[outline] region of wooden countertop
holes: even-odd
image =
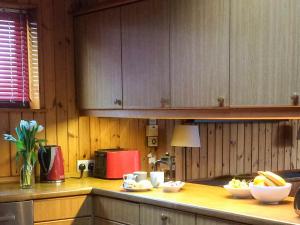
[[[152,204],[158,206],[166,207],[179,210],[186,211],[203,215],[221,218],[234,221],[252,224],[282,224],[286,225],[295,224],[300,224],[300,218],[295,213],[293,209],[293,198],[289,197],[285,201],[278,205],[268,205],[262,204],[253,199],[232,199],[225,189],[218,187],[187,183],[182,191],[178,193],[165,193],[160,189],[154,189],[148,192],[143,192],[131,193],[123,191],[120,188],[122,181],[118,180],[103,180],[92,178],[86,178],[82,179],[67,179],[63,184],[36,184],[34,188],[30,190],[20,190],[18,184],[0,184],[0,202],[6,202],[68,196],[87,194],[103,195],[104,196],[117,198],[140,203]]]

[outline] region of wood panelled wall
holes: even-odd
[[[269,170],[276,171],[300,169],[300,140],[296,137],[300,128],[300,121],[295,120],[287,121],[280,121],[260,122],[256,121],[224,123],[200,123],[199,127],[201,143],[201,148],[189,148],[185,149],[179,148],[173,148],[169,146],[174,125],[181,121],[169,121],[159,120],[160,137],[159,138],[160,146],[157,152],[160,155],[167,151],[176,156],[176,175],[177,179],[185,179],[185,175],[187,180],[209,178],[225,175],[231,175],[255,173],[259,170]]]
[[[184,171],[184,162],[186,162],[186,174],[188,179],[208,178],[217,176],[255,173],[259,170],[267,170],[278,171],[300,169],[300,143],[297,139],[297,133],[300,125],[300,121],[292,120],[294,121],[272,122],[257,122],[237,123],[209,123],[200,125],[200,135],[202,143],[202,148],[198,149],[187,149],[187,160],[181,160],[183,167],[182,171]],[[178,155],[181,156],[183,153],[179,149]],[[177,174],[179,177],[184,175]]]
[[[70,172],[75,171],[75,160],[77,156],[79,136],[78,133],[79,128],[78,125],[79,118],[75,103],[75,94],[73,56],[73,50],[72,15],[68,13],[71,6],[71,1],[49,0],[9,0],[0,2],[4,5],[11,5],[23,7],[27,4],[37,5],[38,21],[39,44],[40,82],[40,90],[41,110],[37,111],[24,110],[22,111],[15,110],[7,111],[1,111],[1,117],[0,134],[8,132],[14,134],[14,130],[21,119],[29,120],[34,119],[45,126],[45,131],[39,136],[47,139],[49,144],[58,144],[62,146],[65,159],[65,164],[66,172]],[[0,138],[1,153],[0,162],[1,168],[0,173],[0,177],[9,177],[18,175],[18,169],[15,162],[15,146],[7,143]]]
[[[182,122],[175,120],[158,120],[159,130],[159,147],[156,149],[146,148],[145,133],[146,120],[128,119],[109,119],[89,117],[80,118],[80,123],[84,121],[84,126],[80,125],[80,135],[79,158],[88,158],[93,156],[94,150],[101,148],[111,148],[115,147],[128,148],[135,148],[141,150],[142,160],[142,168],[146,170],[152,170],[147,162],[147,154],[151,151],[159,158],[166,152],[176,156],[176,175],[177,179],[189,179],[195,179],[210,178],[218,176],[244,174],[254,173],[259,170],[269,170],[276,171],[300,169],[300,140],[297,140],[297,136],[300,125],[300,121],[295,120],[287,121],[280,121],[260,122],[256,121],[224,123],[200,123],[199,127],[201,143],[201,148],[190,148],[184,149],[171,147],[170,144],[174,125]]]

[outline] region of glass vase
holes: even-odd
[[[22,165],[20,172],[20,187],[23,189],[30,189],[32,188],[35,181],[34,176],[34,172],[33,167],[32,165],[28,165],[24,164],[25,165]]]

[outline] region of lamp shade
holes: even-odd
[[[171,144],[171,146],[178,147],[201,147],[200,140],[199,131],[198,126],[194,125],[176,125],[173,134]]]

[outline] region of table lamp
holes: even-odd
[[[186,164],[187,159],[186,154],[186,148],[189,147],[201,147],[199,132],[199,129],[197,125],[176,125],[174,129],[174,130],[171,142],[171,146],[176,147],[184,147],[185,149],[184,153],[185,163],[185,167],[186,167],[187,163]],[[187,177],[187,169],[185,168],[185,180]]]

